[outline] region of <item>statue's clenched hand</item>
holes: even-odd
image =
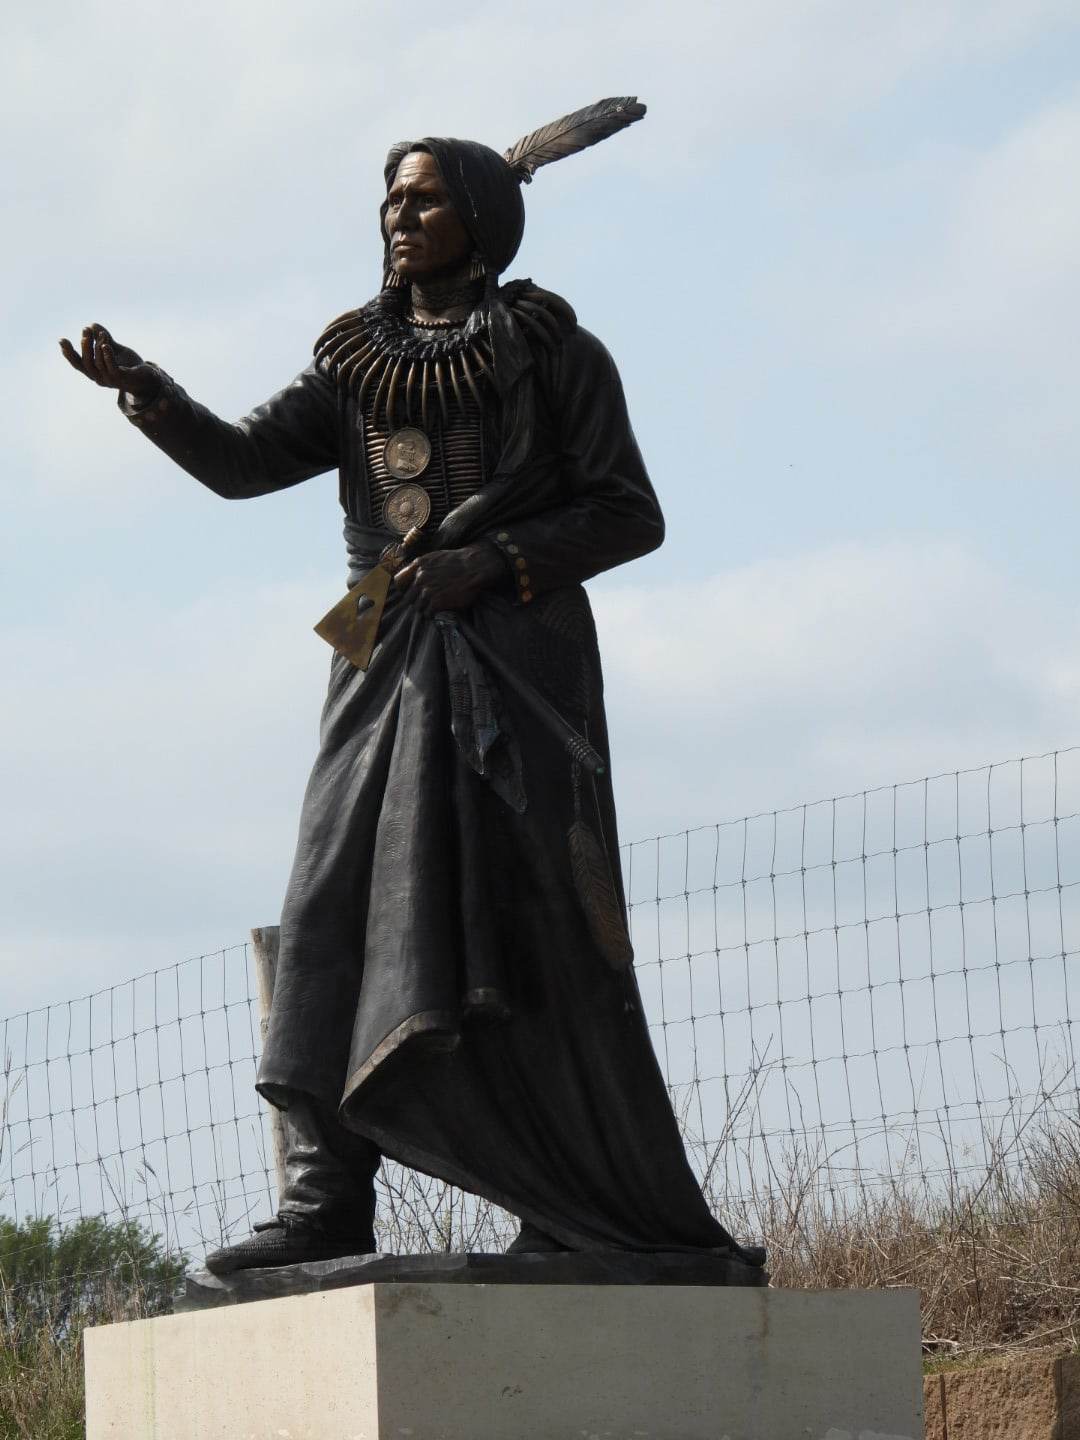
[[[497,548],[489,542],[482,541],[459,549],[433,551],[410,562],[397,573],[394,582],[424,615],[446,610],[464,609],[471,605],[483,591],[497,585],[506,574],[505,564]]]
[[[153,366],[145,363],[135,351],[114,341],[109,332],[102,325],[94,324],[84,328],[81,337],[81,350],[77,351],[72,343],[66,338],[60,340],[60,347],[65,357],[74,368],[99,385],[129,393],[139,399],[151,399],[161,387],[161,375]]]

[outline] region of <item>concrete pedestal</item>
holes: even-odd
[[[723,1287],[375,1284],[104,1327],[86,1332],[87,1440],[657,1440],[923,1440],[918,1304],[914,1291],[805,1292]]]

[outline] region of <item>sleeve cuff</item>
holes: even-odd
[[[505,529],[489,534],[485,537],[495,545],[503,556],[513,577],[516,604],[529,604],[534,598],[528,560],[515,540],[513,534]]]
[[[159,372],[160,387],[152,396],[140,398],[129,392],[118,392],[117,404],[122,414],[138,426],[152,427],[169,411],[173,398],[173,384],[165,372]]]

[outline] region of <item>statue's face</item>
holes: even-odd
[[[460,268],[473,251],[472,243],[452,203],[433,156],[425,152],[409,152],[401,161],[388,194],[385,228],[389,240],[392,269],[410,282],[428,280]]]

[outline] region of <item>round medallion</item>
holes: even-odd
[[[384,446],[383,461],[386,469],[396,480],[411,480],[423,473],[431,459],[431,442],[422,430],[412,427],[404,427],[391,434]]]
[[[399,535],[404,535],[414,528],[421,528],[430,516],[431,504],[429,496],[421,485],[405,483],[394,487],[386,497],[383,506],[383,516],[386,526]]]

